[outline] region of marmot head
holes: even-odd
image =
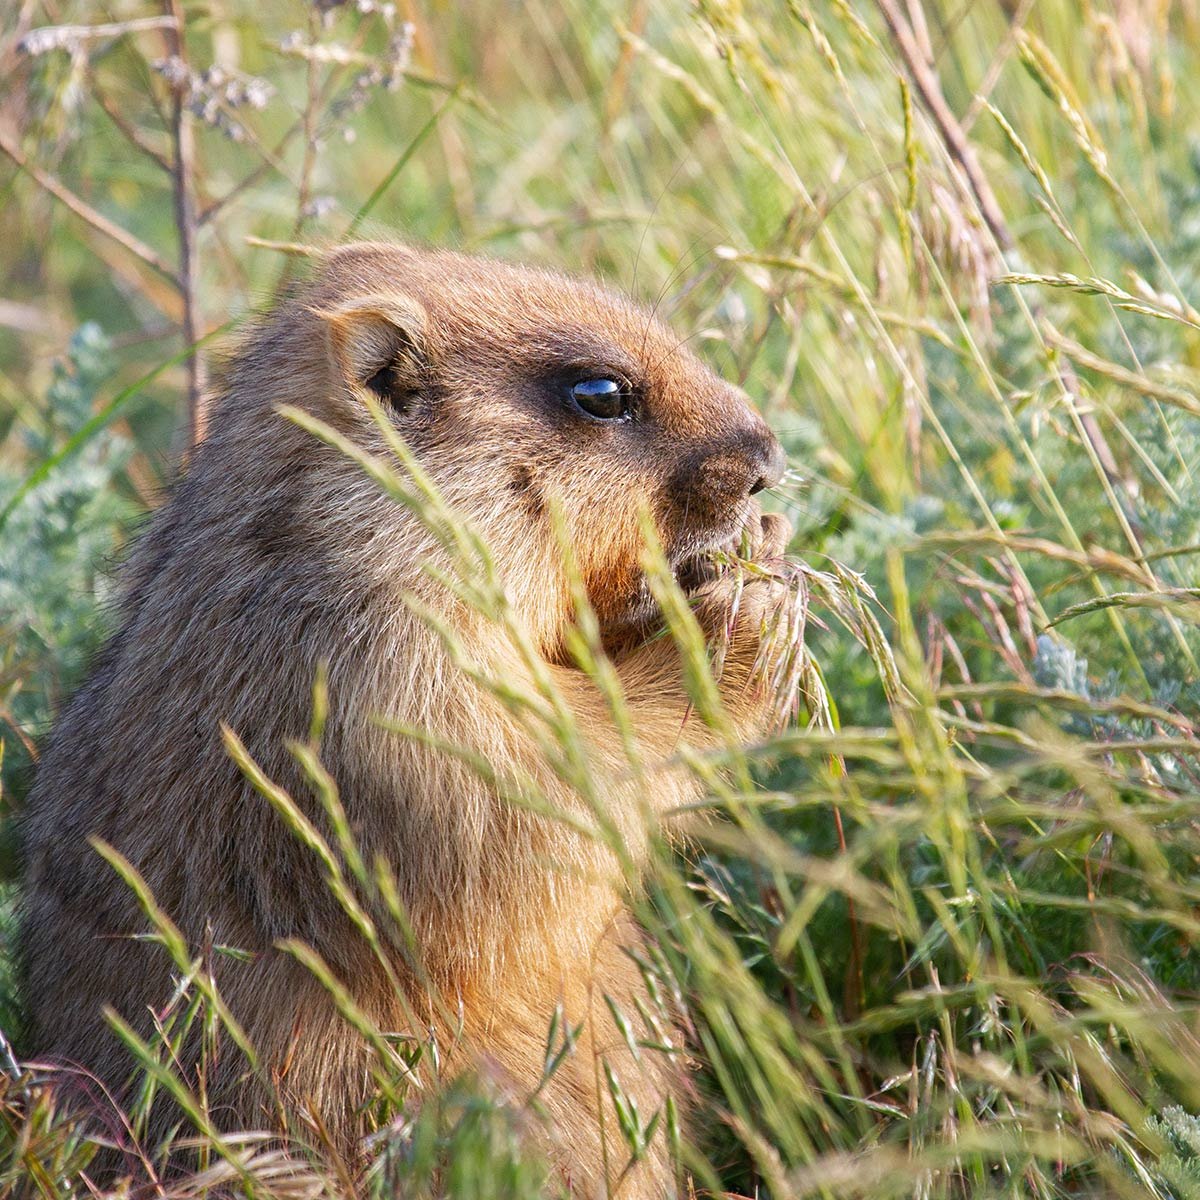
[[[639,563],[643,549],[641,513],[649,512],[669,560],[686,588],[704,576],[694,568],[712,551],[733,545],[758,506],[753,496],[778,482],[786,465],[780,445],[740,391],[715,375],[649,313],[589,282],[487,259],[380,244],[359,244],[335,250],[283,320],[291,325],[274,352],[315,362],[320,347],[327,373],[324,386],[298,397],[305,407],[369,448],[383,449],[363,399],[376,396],[450,503],[476,523],[497,556],[516,604],[530,615],[543,644],[558,640],[570,609],[550,509],[560,510],[590,599],[608,636],[620,638],[653,618],[653,608]]]

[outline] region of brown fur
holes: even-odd
[[[488,541],[526,635],[580,722],[607,807],[636,859],[646,838],[642,799],[604,701],[562,648],[573,610],[550,511],[559,505],[591,601],[603,624],[647,765],[716,738],[691,711],[672,639],[644,637],[655,617],[640,570],[640,510],[650,511],[670,560],[677,565],[751,527],[764,555],[781,552],[787,524],[761,515],[750,493],[779,475],[780,448],[747,404],[642,311],[588,283],[486,260],[371,243],[333,251],[301,295],[283,305],[233,363],[206,442],[134,551],[124,576],[118,632],[56,728],[29,804],[25,964],[36,1055],[83,1065],[118,1094],[131,1063],[98,1014],[106,1003],[147,1033],[147,1009],[171,995],[163,949],[128,936],[147,928],[125,886],[85,841],[97,834],[133,862],[194,946],[208,939],[253,951],[253,961],[216,960],[217,983],[286,1100],[316,1114],[341,1145],[353,1146],[371,1088],[363,1049],[313,976],[275,944],[293,937],[314,946],[382,1030],[404,1029],[406,1006],[432,1024],[450,1067],[484,1069],[521,1100],[542,1076],[548,1022],[560,1002],[582,1042],[540,1095],[550,1115],[546,1148],[578,1195],[604,1188],[594,1058],[605,1056],[647,1117],[678,1084],[678,1067],[651,1053],[635,1064],[607,1012],[605,991],[631,1015],[644,984],[626,952],[642,938],[625,912],[619,870],[602,841],[505,802],[462,762],[372,724],[378,713],[480,753],[502,775],[530,773],[557,807],[586,819],[584,803],[547,768],[529,724],[454,668],[442,639],[413,613],[407,594],[442,613],[476,663],[519,688],[532,686],[529,666],[496,627],[469,614],[420,568],[437,553],[429,534],[346,458],[276,413],[282,403],[309,411],[370,452],[390,456],[364,405],[364,383],[386,367],[397,427],[446,498]],[[223,751],[219,723],[234,729],[267,773],[316,814],[286,741],[307,737],[314,675],[327,662],[330,712],[320,748],[366,855],[390,863],[415,930],[424,970],[462,1026],[453,1030],[414,987],[402,1004],[325,884],[320,867]],[[761,726],[768,702],[752,679],[763,614],[779,597],[765,581],[747,588],[722,673],[722,692],[735,726],[747,736]],[[592,422],[571,409],[557,380],[568,371],[620,372],[643,390],[645,409],[629,424]],[[226,1045],[205,1086],[225,1128],[258,1128],[272,1120],[261,1085],[244,1083],[244,1062]],[[603,1113],[609,1174],[625,1197],[662,1197],[671,1187],[662,1134],[650,1159],[631,1171],[610,1110]],[[710,636],[729,622],[730,590],[721,580],[702,589],[699,612]],[[651,787],[660,811],[694,801],[694,782],[662,770]]]

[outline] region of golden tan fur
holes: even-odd
[[[439,554],[429,533],[346,458],[276,412],[285,403],[310,412],[374,455],[391,456],[364,403],[368,383],[392,402],[394,422],[446,499],[487,539],[525,636],[578,719],[608,809],[635,860],[646,842],[644,805],[605,702],[563,651],[574,608],[550,512],[557,505],[610,648],[647,765],[715,737],[691,711],[671,638],[647,639],[655,617],[641,572],[640,511],[648,510],[681,580],[694,557],[749,529],[763,556],[781,553],[787,524],[762,516],[750,494],[779,476],[780,448],[746,403],[641,310],[585,282],[480,259],[368,243],[330,253],[312,282],[263,326],[233,363],[206,442],[134,551],[124,576],[118,632],[55,729],[29,805],[25,962],[35,1055],[83,1065],[118,1095],[131,1064],[98,1015],[107,1002],[141,1031],[172,989],[163,949],[128,937],[147,928],[125,886],[85,841],[97,834],[132,861],[193,944],[224,943],[253,952],[252,962],[216,958],[216,980],[286,1102],[317,1116],[343,1148],[354,1146],[371,1086],[363,1048],[311,974],[275,944],[293,937],[314,947],[382,1030],[403,1030],[408,1009],[429,1021],[453,1070],[482,1068],[520,1101],[538,1084],[554,1006],[585,1027],[579,1046],[540,1094],[550,1116],[544,1146],[576,1195],[593,1196],[605,1186],[594,1061],[603,1055],[648,1116],[679,1083],[679,1067],[652,1053],[635,1064],[609,1016],[603,993],[632,1014],[644,983],[624,949],[642,938],[625,910],[617,861],[601,840],[505,801],[460,760],[377,728],[379,714],[483,755],[500,776],[531,775],[556,807],[588,820],[582,800],[546,766],[532,727],[461,673],[409,597],[442,614],[473,662],[519,689],[534,686],[514,641],[454,601],[421,567]],[[227,757],[218,730],[223,721],[315,820],[319,810],[285,744],[308,734],[313,676],[327,662],[330,711],[320,748],[366,855],[389,863],[416,934],[423,968],[463,1027],[452,1030],[415,985],[402,1004],[325,884],[319,865]],[[757,731],[769,706],[752,676],[764,615],[779,598],[771,583],[750,585],[735,623],[720,685],[733,723],[744,736]],[[270,1126],[264,1090],[228,1044],[204,1081],[220,1123],[228,1129]],[[562,372],[618,373],[639,387],[644,406],[633,422],[596,422],[569,408]],[[609,1176],[630,1199],[664,1196],[672,1187],[664,1140],[631,1172],[610,1112],[604,1113]],[[714,637],[731,621],[728,581],[696,585],[701,624]],[[665,770],[652,776],[654,807],[663,812],[695,800],[693,781]]]

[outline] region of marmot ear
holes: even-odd
[[[427,367],[426,348],[426,315],[422,305],[408,297],[393,295],[371,295],[353,299],[333,309],[313,309],[326,323],[331,358],[350,387],[365,389],[399,412],[406,411],[425,384]]]

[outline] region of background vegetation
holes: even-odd
[[[1200,312],[1200,11],[1192,0],[863,0],[386,4],[13,0],[0,17],[0,724],[3,746],[4,936],[10,936],[16,815],[50,717],[104,635],[111,567],[203,423],[204,386],[233,330],[299,268],[294,249],[375,230],[598,274],[652,304],[758,402],[787,445],[795,472],[775,498],[796,523],[795,553],[847,595],[846,564],[870,585],[903,686],[886,688],[887,648],[850,637],[814,590],[808,639],[833,705],[750,752],[761,787],[710,774],[714,803],[729,814],[707,843],[657,869],[643,914],[664,948],[653,972],[683,1008],[704,1105],[681,1153],[699,1188],[769,1196],[1200,1196],[1200,1026],[1197,1019],[1200,805],[1196,555],[1200,553]],[[390,1125],[359,1191],[528,1197],[540,1186],[503,1106],[467,1088]],[[11,1062],[0,1088],[0,1187],[72,1196],[93,1148],[32,1073]],[[291,1165],[225,1145],[213,1157],[247,1193],[347,1195],[353,1185],[319,1149]],[[627,1114],[621,1137],[671,1136],[670,1114]],[[19,1030],[19,1002],[1,965],[0,1030]]]

